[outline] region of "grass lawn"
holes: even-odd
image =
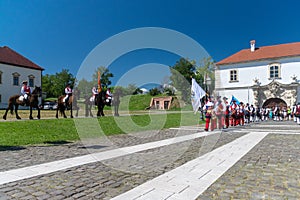
[[[80,140],[80,137],[96,137],[98,132],[90,132],[96,129],[92,127],[95,123],[100,126],[105,135],[121,134],[149,130],[155,130],[164,129],[172,127],[177,127],[181,125],[194,125],[199,124],[199,115],[195,115],[191,112],[185,113],[177,113],[167,112],[167,114],[142,114],[127,116],[122,116],[118,117],[108,116],[100,118],[86,118],[62,119],[64,118],[56,119],[29,120],[7,121],[0,121],[0,147],[19,146],[29,145],[46,144],[75,141]],[[55,111],[42,111],[41,116],[52,116]],[[20,111],[21,117],[28,119],[28,111]],[[0,111],[0,115],[3,115],[4,111]],[[80,136],[79,138],[78,131],[80,129]],[[86,133],[86,135],[82,135],[82,132]],[[34,118],[36,115],[34,112]]]

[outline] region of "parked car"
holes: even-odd
[[[53,110],[57,108],[57,103],[53,102],[45,102],[43,106],[43,109],[46,110]]]

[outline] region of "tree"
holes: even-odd
[[[109,69],[105,67],[101,66],[99,67],[98,67],[93,75],[93,84],[96,85],[98,84],[98,72],[102,73],[101,74],[101,87],[105,89],[107,89],[111,83],[110,78],[114,77],[113,76],[113,74],[109,72]]]
[[[176,62],[176,64],[172,67],[171,68],[171,74],[170,79],[172,83],[172,84],[177,90],[181,92],[182,96],[182,100],[186,102],[190,102],[190,93],[191,77],[194,76],[195,70],[195,62],[193,61],[189,61],[188,59],[180,58],[180,60]]]
[[[196,67],[195,79],[200,85],[203,89],[206,89],[207,84],[206,86],[205,83],[208,76],[211,80],[211,85],[207,88],[210,92],[211,94],[214,89],[215,85],[215,77],[214,73],[215,67],[214,63],[210,57],[207,58],[203,58],[200,62],[199,66]]]
[[[75,80],[74,76],[66,69],[62,69],[62,71],[53,75],[49,75],[47,74],[44,76],[42,78],[43,91],[47,93],[47,97],[57,97],[63,94],[64,94],[64,89],[67,83],[70,83],[71,86],[74,86]]]

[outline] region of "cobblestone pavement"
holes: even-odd
[[[0,185],[0,200],[5,199],[109,199],[120,194],[183,164],[205,153],[204,147],[210,142],[213,150],[246,134],[249,129],[254,128],[266,130],[272,129],[273,125],[283,125],[290,122],[282,123],[268,122],[266,128],[259,124],[243,128],[238,127],[224,131],[220,134],[213,135],[206,137],[153,149],[100,162],[88,164],[28,179]],[[198,197],[201,199],[290,199],[300,199],[300,180],[299,176],[300,162],[299,152],[300,142],[300,135],[290,135],[270,134],[237,163],[206,191]],[[0,151],[0,171],[3,171],[76,156],[90,153],[80,142],[61,145],[29,147]],[[129,136],[124,135],[109,137],[117,147],[129,146],[174,137],[178,135],[191,134],[200,130],[181,131],[179,134],[176,130],[167,129],[156,133],[146,132],[147,137],[133,135]],[[290,130],[297,131],[299,127],[291,123]],[[110,147],[101,146],[95,151],[104,151]],[[282,131],[286,131],[286,126],[280,126]]]

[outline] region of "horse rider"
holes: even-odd
[[[23,100],[25,104],[28,104],[29,100],[29,96],[31,95],[31,88],[27,85],[28,83],[28,81],[26,80],[22,82],[21,93],[22,97],[23,95]]]
[[[63,102],[67,104],[69,100],[69,97],[72,96],[73,91],[72,90],[69,83],[66,85],[65,91],[64,89],[65,92],[65,96],[63,100]]]
[[[110,88],[108,88],[106,92],[106,96],[104,97],[106,97],[106,101],[107,103],[111,103],[112,99],[112,94],[110,90]]]

